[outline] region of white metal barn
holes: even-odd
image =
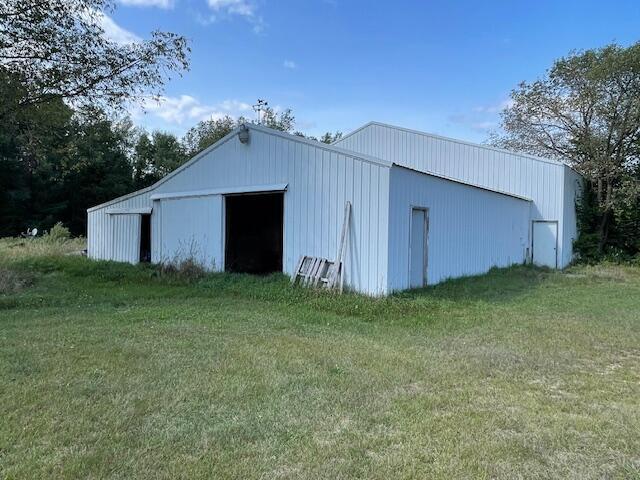
[[[371,122],[340,139],[335,145],[360,153],[375,156],[418,171],[438,174],[469,183],[532,199],[531,224],[532,260],[535,264],[556,268],[565,268],[573,258],[572,246],[577,234],[575,202],[582,189],[582,177],[562,162],[508,151],[376,122]]]
[[[88,255],[92,258],[136,263],[147,260],[158,263],[193,258],[210,270],[264,273],[278,270],[292,275],[302,254],[333,259],[337,253],[346,201],[352,204],[345,259],[345,285],[357,291],[375,296],[438,282],[448,278],[482,273],[495,266],[506,266],[530,261],[533,244],[534,260],[555,258],[557,246],[546,237],[560,234],[561,266],[571,258],[569,236],[575,235],[573,172],[556,162],[513,154],[371,123],[332,146],[255,125],[247,125],[237,129],[152,186],[88,209]],[[519,185],[527,177],[536,187]],[[540,220],[547,222],[544,229],[536,227]]]

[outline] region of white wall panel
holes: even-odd
[[[192,258],[209,270],[221,270],[223,266],[222,235],[223,231],[222,198],[219,194],[201,197],[192,197],[180,199],[168,199],[160,201],[159,228],[156,232],[159,247],[156,261],[164,263],[177,263],[188,258]]]
[[[427,207],[429,220],[427,282],[431,285],[450,278],[484,273],[494,266],[503,267],[524,262],[529,241],[529,231],[531,202],[423,174],[404,168],[395,166],[391,168],[389,230],[389,287],[391,291],[409,288],[409,243],[411,211],[412,207]]]
[[[560,234],[575,232],[575,219],[566,211],[565,184],[565,173],[573,178],[579,176],[559,162],[512,153],[506,151],[377,123],[371,123],[340,140],[334,145],[364,154],[377,157],[423,172],[430,172],[489,188],[533,199],[532,218],[539,220],[553,220],[561,222]],[[571,244],[568,235],[566,241],[559,240],[559,256],[563,267],[571,260]],[[565,227],[562,222],[565,217],[570,224]]]
[[[116,261],[132,263],[138,263],[140,254],[141,218],[141,214],[119,214],[117,215],[109,215],[112,231],[112,243],[111,241],[112,252],[110,258]]]

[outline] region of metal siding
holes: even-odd
[[[162,243],[162,233],[161,229],[162,213],[162,203],[159,199],[152,202],[153,206],[151,221],[151,261],[154,263],[161,263]]]
[[[575,232],[575,216],[568,214],[566,202],[564,172],[566,168],[574,176],[578,176],[562,164],[507,152],[380,124],[372,123],[337,142],[336,146],[376,157],[423,172],[431,172],[488,188],[502,191],[533,199],[532,220],[556,220],[560,222],[560,232]],[[559,261],[561,267],[567,266],[571,258],[570,241],[559,238]],[[564,225],[563,218],[572,223]]]
[[[210,196],[160,200],[161,212],[159,226],[159,247],[158,258],[161,263],[177,263],[188,258],[192,258],[209,270],[221,270],[223,265],[222,242],[223,235],[222,200],[222,195],[212,195]]]
[[[113,247],[111,259],[122,262],[134,263],[138,263],[139,259],[140,237],[140,230],[141,214],[121,214],[119,215],[108,215],[111,217],[110,221],[112,225],[112,247]]]
[[[428,259],[427,277],[429,285],[451,278],[484,273],[494,266],[504,267],[525,262],[526,248],[529,244],[530,202],[423,174],[400,167],[391,167],[389,214],[389,291],[401,290],[409,287],[409,240],[411,207],[424,207],[429,209]]]
[[[128,231],[116,227],[105,213],[106,208],[148,207],[153,205],[152,222],[152,257],[153,262],[166,261],[176,250],[176,245],[191,235],[203,239],[203,233],[198,222],[205,222],[215,239],[207,237],[205,262],[220,267],[215,245],[222,244],[222,218],[218,219],[204,200],[189,202],[181,198],[171,205],[165,200],[151,202],[150,194],[171,193],[253,185],[289,184],[285,194],[284,243],[283,269],[288,274],[292,274],[300,255],[314,255],[332,259],[336,256],[346,200],[353,204],[348,246],[345,259],[345,282],[347,287],[371,295],[381,295],[387,292],[387,258],[378,252],[387,252],[389,167],[350,155],[325,146],[295,139],[251,127],[249,145],[241,144],[235,135],[230,137],[173,176],[149,191],[89,212],[89,254],[92,258],[119,259],[125,255],[121,251],[131,240]],[[376,181],[377,186],[363,186],[363,182]],[[114,235],[124,241],[114,241]]]
[[[151,202],[149,198],[152,192],[144,192],[96,210],[88,212],[87,250],[89,258],[104,260],[112,260],[137,263],[139,259],[140,225],[140,214],[108,214],[106,210],[117,209],[151,207]],[[152,224],[154,214],[152,212]]]

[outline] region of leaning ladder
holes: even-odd
[[[298,281],[300,285],[311,287],[322,287],[330,289],[338,287],[341,294],[344,287],[344,258],[348,236],[350,222],[351,204],[347,200],[345,207],[343,223],[337,256],[334,262],[327,259],[305,255],[301,256],[291,281],[292,285]]]

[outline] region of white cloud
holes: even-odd
[[[128,44],[140,42],[141,38],[135,34],[121,27],[114,22],[113,19],[105,14],[102,14],[100,21],[101,26],[104,31],[105,36],[109,39],[120,44]]]
[[[118,0],[119,3],[126,6],[149,7],[156,7],[164,9],[168,9],[173,8],[174,4],[174,0]]]
[[[212,24],[213,23],[217,20],[217,16],[215,14],[205,15],[199,12],[195,12],[194,17],[197,23],[203,26],[207,26]]]
[[[491,130],[497,127],[498,123],[494,121],[479,121],[481,122],[476,122],[471,125],[473,129],[481,131],[486,131]]]
[[[283,62],[283,66],[288,69],[295,69],[297,68],[297,64],[294,61],[290,60],[286,60]]]
[[[230,112],[247,112],[252,110],[252,106],[246,102],[242,102],[235,100],[225,100],[218,105],[223,110]]]
[[[263,18],[257,14],[257,7],[253,0],[208,0],[209,7],[216,13],[231,16],[236,15],[242,17],[252,25],[254,33],[260,33],[264,30],[265,24]],[[212,23],[218,19],[215,15],[208,17],[204,17],[200,16],[202,21],[198,22],[204,25]]]
[[[236,100],[225,100],[217,104],[209,105],[190,95],[181,95],[176,97],[164,96],[157,99],[149,98],[144,101],[141,107],[134,108],[131,115],[137,123],[145,123],[145,116],[152,116],[160,119],[171,128],[183,126],[190,127],[199,121],[211,119],[219,119],[227,115],[234,117],[245,115],[253,109],[250,104]]]
[[[503,110],[512,106],[513,104],[513,99],[507,98],[495,104],[475,107],[473,111],[480,113],[499,113]]]
[[[208,3],[211,8],[216,11],[222,11],[231,14],[235,14],[247,17],[253,17],[255,14],[255,5],[247,0],[208,0]]]
[[[500,113],[505,109],[513,106],[513,99],[507,98],[496,103],[478,106],[473,108],[469,111],[464,113],[455,113],[448,116],[448,120],[453,124],[460,125],[478,132],[487,133],[500,127]]]
[[[252,29],[255,34],[259,34],[263,32],[265,27],[264,21],[263,21],[261,17],[257,17],[252,23],[253,23],[253,29]]]
[[[81,15],[85,21],[94,23],[102,29],[106,38],[116,43],[124,45],[139,42],[142,40],[139,36],[121,27],[110,17],[102,11],[94,10],[88,10],[81,14]]]

